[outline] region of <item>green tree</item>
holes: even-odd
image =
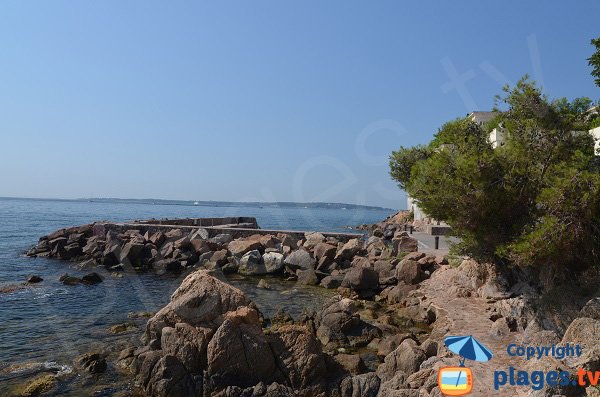
[[[591,44],[595,46],[596,50],[594,54],[588,59],[588,63],[593,69],[591,73],[595,80],[595,84],[600,87],[600,37],[591,40]]]
[[[498,98],[497,115],[488,125],[481,126],[466,118],[446,123],[426,148],[420,147],[417,152],[428,154],[417,159],[411,149],[403,148],[390,157],[390,169],[404,171],[391,174],[419,204],[426,213],[451,225],[454,233],[462,240],[453,250],[481,259],[519,265],[545,264],[559,260],[573,266],[600,262],[599,242],[600,232],[600,177],[593,149],[593,138],[587,133],[573,133],[584,120],[589,100],[581,99],[570,102],[563,100],[549,101],[533,83],[524,78],[512,89],[506,88],[503,96]],[[488,140],[489,130],[498,125],[505,135],[506,143],[494,150]]]
[[[396,180],[402,189],[406,189],[406,184],[410,178],[411,173],[411,169],[418,161],[426,159],[429,155],[429,148],[423,145],[420,145],[410,148],[401,147],[398,151],[393,151],[390,157],[390,174],[392,179]]]

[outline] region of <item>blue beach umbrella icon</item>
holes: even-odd
[[[464,367],[465,359],[482,362],[487,362],[494,356],[490,349],[478,341],[472,336],[449,336],[444,339],[444,342],[450,351],[461,356],[463,360],[460,360],[460,366]],[[462,372],[459,372],[456,382],[457,386],[461,379]]]
[[[476,361],[485,362],[489,361],[493,356],[491,350],[471,336],[449,336],[444,339],[444,342],[448,349],[454,353],[459,355],[465,359]]]

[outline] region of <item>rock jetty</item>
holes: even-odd
[[[585,346],[586,353],[577,359],[541,360],[537,365],[572,370],[579,367],[600,371],[597,339],[600,326],[600,300],[542,290],[541,276],[462,258],[435,257],[417,251],[417,241],[404,231],[406,225],[393,216],[382,223],[368,227],[369,237],[316,233],[279,232],[244,228],[242,235],[225,229],[208,231],[197,227],[170,226],[165,230],[146,230],[142,227],[121,226],[119,230],[97,224],[62,230],[42,239],[29,255],[62,258],[114,269],[157,272],[191,270],[167,305],[148,320],[141,344],[124,349],[113,364],[130,372],[140,393],[156,397],[179,396],[258,397],[262,396],[383,397],[442,397],[436,380],[439,367],[457,365],[458,359],[443,346],[444,336],[474,334],[495,351],[494,368],[531,365],[503,355],[509,343],[547,345],[571,342]],[[317,285],[338,291],[317,312],[306,311],[296,320],[282,311],[267,319],[245,293],[227,283],[226,274],[235,272],[255,278],[266,289],[265,275],[276,275],[303,285]],[[483,363],[470,365],[478,376],[473,395],[488,396],[584,396],[595,391],[573,388],[533,390],[529,388],[506,387],[500,394],[493,389],[492,372]],[[598,277],[581,277],[593,284]],[[551,295],[554,306],[546,302]]]

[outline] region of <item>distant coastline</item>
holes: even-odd
[[[246,207],[289,208],[326,209],[337,209],[358,210],[362,209],[388,211],[398,211],[395,209],[382,207],[344,203],[314,202],[249,202],[215,201],[185,200],[147,199],[133,199],[111,198],[83,198],[71,199],[49,198],[6,197],[0,197],[0,199],[15,200],[61,201],[84,202],[115,203],[137,204],[164,205],[193,206],[228,207],[237,207],[241,206]]]

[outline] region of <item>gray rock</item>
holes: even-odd
[[[330,260],[331,261],[333,260],[335,256],[337,251],[337,247],[331,244],[325,243],[320,243],[315,246],[314,251],[314,255],[316,259],[321,260],[322,258],[326,258]]]
[[[207,260],[216,267],[220,267],[224,265],[228,262],[228,250],[224,249],[216,251],[215,252],[211,254],[209,259]]]
[[[320,343],[306,327],[298,325],[284,325],[273,331],[269,337],[269,342],[272,350],[277,360],[277,366],[283,373],[284,378],[289,380],[291,387],[297,390],[307,389],[310,385],[315,395],[318,395],[317,391],[327,373],[327,368],[325,362],[325,358],[322,352]]]
[[[377,347],[377,356],[382,360],[389,354],[395,350],[404,340],[413,338],[410,333],[399,333],[397,334],[390,335],[382,339],[379,343]]]
[[[98,274],[94,272],[84,275],[81,280],[83,284],[92,285],[94,285],[102,282],[103,281],[102,277]]]
[[[343,276],[325,276],[321,281],[320,285],[324,287],[329,289],[333,289],[338,288],[341,284],[343,280]]]
[[[196,394],[193,380],[183,364],[175,357],[170,355],[165,355],[157,362],[152,370],[149,381],[146,388],[148,395],[158,397],[185,396],[192,396]]]
[[[319,326],[316,333],[317,337],[323,345],[332,348],[343,346],[354,347],[362,347],[366,346],[374,339],[381,336],[381,330],[361,320],[356,307],[353,301],[349,299],[336,296],[324,303],[323,308],[319,315]]]
[[[587,317],[592,318],[598,320],[600,320],[600,297],[596,297],[588,301],[585,305],[581,310],[580,313],[580,317]]]
[[[354,256],[359,254],[363,249],[363,245],[361,241],[357,239],[352,239],[345,243],[342,247],[338,252],[335,258],[337,260],[351,260]]]
[[[43,278],[37,275],[32,275],[28,277],[27,282],[32,284],[34,283],[38,283],[43,281]]]
[[[373,269],[378,275],[380,281],[386,279],[396,276],[395,266],[391,264],[390,260],[379,260],[374,263]]]
[[[315,232],[307,232],[309,233],[305,233],[305,236],[306,240],[303,245],[308,249],[312,249],[317,245],[324,242],[325,241],[325,237],[321,233]]]
[[[249,306],[251,302],[242,291],[213,277],[206,270],[199,270],[187,276],[182,283],[172,295],[170,303],[165,306],[148,321],[145,334],[145,340],[160,339],[163,327],[174,327],[178,323],[187,323],[195,327],[202,327],[216,329],[223,320],[223,315],[240,307]]]
[[[119,259],[121,263],[130,264],[136,267],[139,267],[141,263],[141,256],[144,248],[143,244],[128,242],[123,247],[120,253]]]
[[[256,311],[246,308],[241,308],[233,313],[228,313],[225,320],[217,330],[207,347],[208,371],[218,385],[235,385],[245,387],[251,386],[261,381],[272,381],[277,369],[275,359],[260,325]]]
[[[165,354],[177,357],[186,368],[192,372],[197,373],[207,368],[207,362],[206,351],[209,340],[214,331],[209,328],[195,327],[185,323],[178,323],[173,327],[167,327],[163,328],[160,342],[160,346]]]
[[[73,276],[71,276],[65,273],[66,274],[61,275],[61,276],[59,279],[63,284],[68,285],[74,285],[79,284],[81,283],[81,279]]]
[[[317,285],[319,284],[319,280],[316,273],[315,274],[315,270],[311,269],[307,269],[305,270],[297,270],[296,274],[298,279],[297,283],[301,285]]]
[[[284,264],[284,259],[283,254],[276,252],[266,252],[262,257],[262,258],[266,271],[271,274],[280,272],[283,268]]]
[[[355,354],[337,354],[334,358],[336,362],[340,364],[347,372],[353,375],[358,375],[366,371],[366,367],[363,361],[360,356],[361,355]]]
[[[243,257],[243,255],[250,251],[257,250],[263,247],[260,242],[256,240],[234,240],[228,244],[228,248],[232,255],[239,258]]]
[[[379,391],[380,383],[379,377],[374,373],[368,373],[346,378],[340,383],[340,389],[341,397],[376,397]]]
[[[309,269],[314,269],[316,263],[315,259],[311,257],[310,253],[302,249],[298,249],[290,254],[287,258],[285,258],[284,264],[293,269],[300,269],[304,270]]]
[[[267,274],[266,268],[262,260],[262,256],[258,250],[253,250],[244,254],[240,260],[239,263],[238,273],[246,275],[262,275]]]
[[[83,367],[87,371],[93,374],[102,373],[106,371],[107,365],[106,360],[101,354],[97,353],[88,353],[78,358],[78,364]]]
[[[398,280],[410,285],[418,283],[423,280],[424,275],[420,265],[415,261],[411,259],[403,259],[398,265],[396,269],[396,277]]]
[[[414,340],[410,339],[405,339],[396,349],[385,357],[384,363],[380,365],[377,371],[378,374],[384,382],[392,378],[397,371],[401,371],[408,374],[411,374],[419,370],[420,366],[427,358],[423,350],[419,348]]]
[[[415,239],[404,235],[397,238],[395,236],[392,242],[393,248],[392,255],[396,257],[399,253],[414,252],[418,251],[418,241]]]
[[[345,276],[341,285],[341,286],[346,288],[350,288],[356,291],[375,290],[379,287],[379,277],[377,273],[373,270],[369,268],[361,267],[353,267]]]
[[[210,242],[216,244],[220,245],[224,245],[230,243],[232,240],[232,236],[229,234],[219,234],[214,237],[209,239]]]

